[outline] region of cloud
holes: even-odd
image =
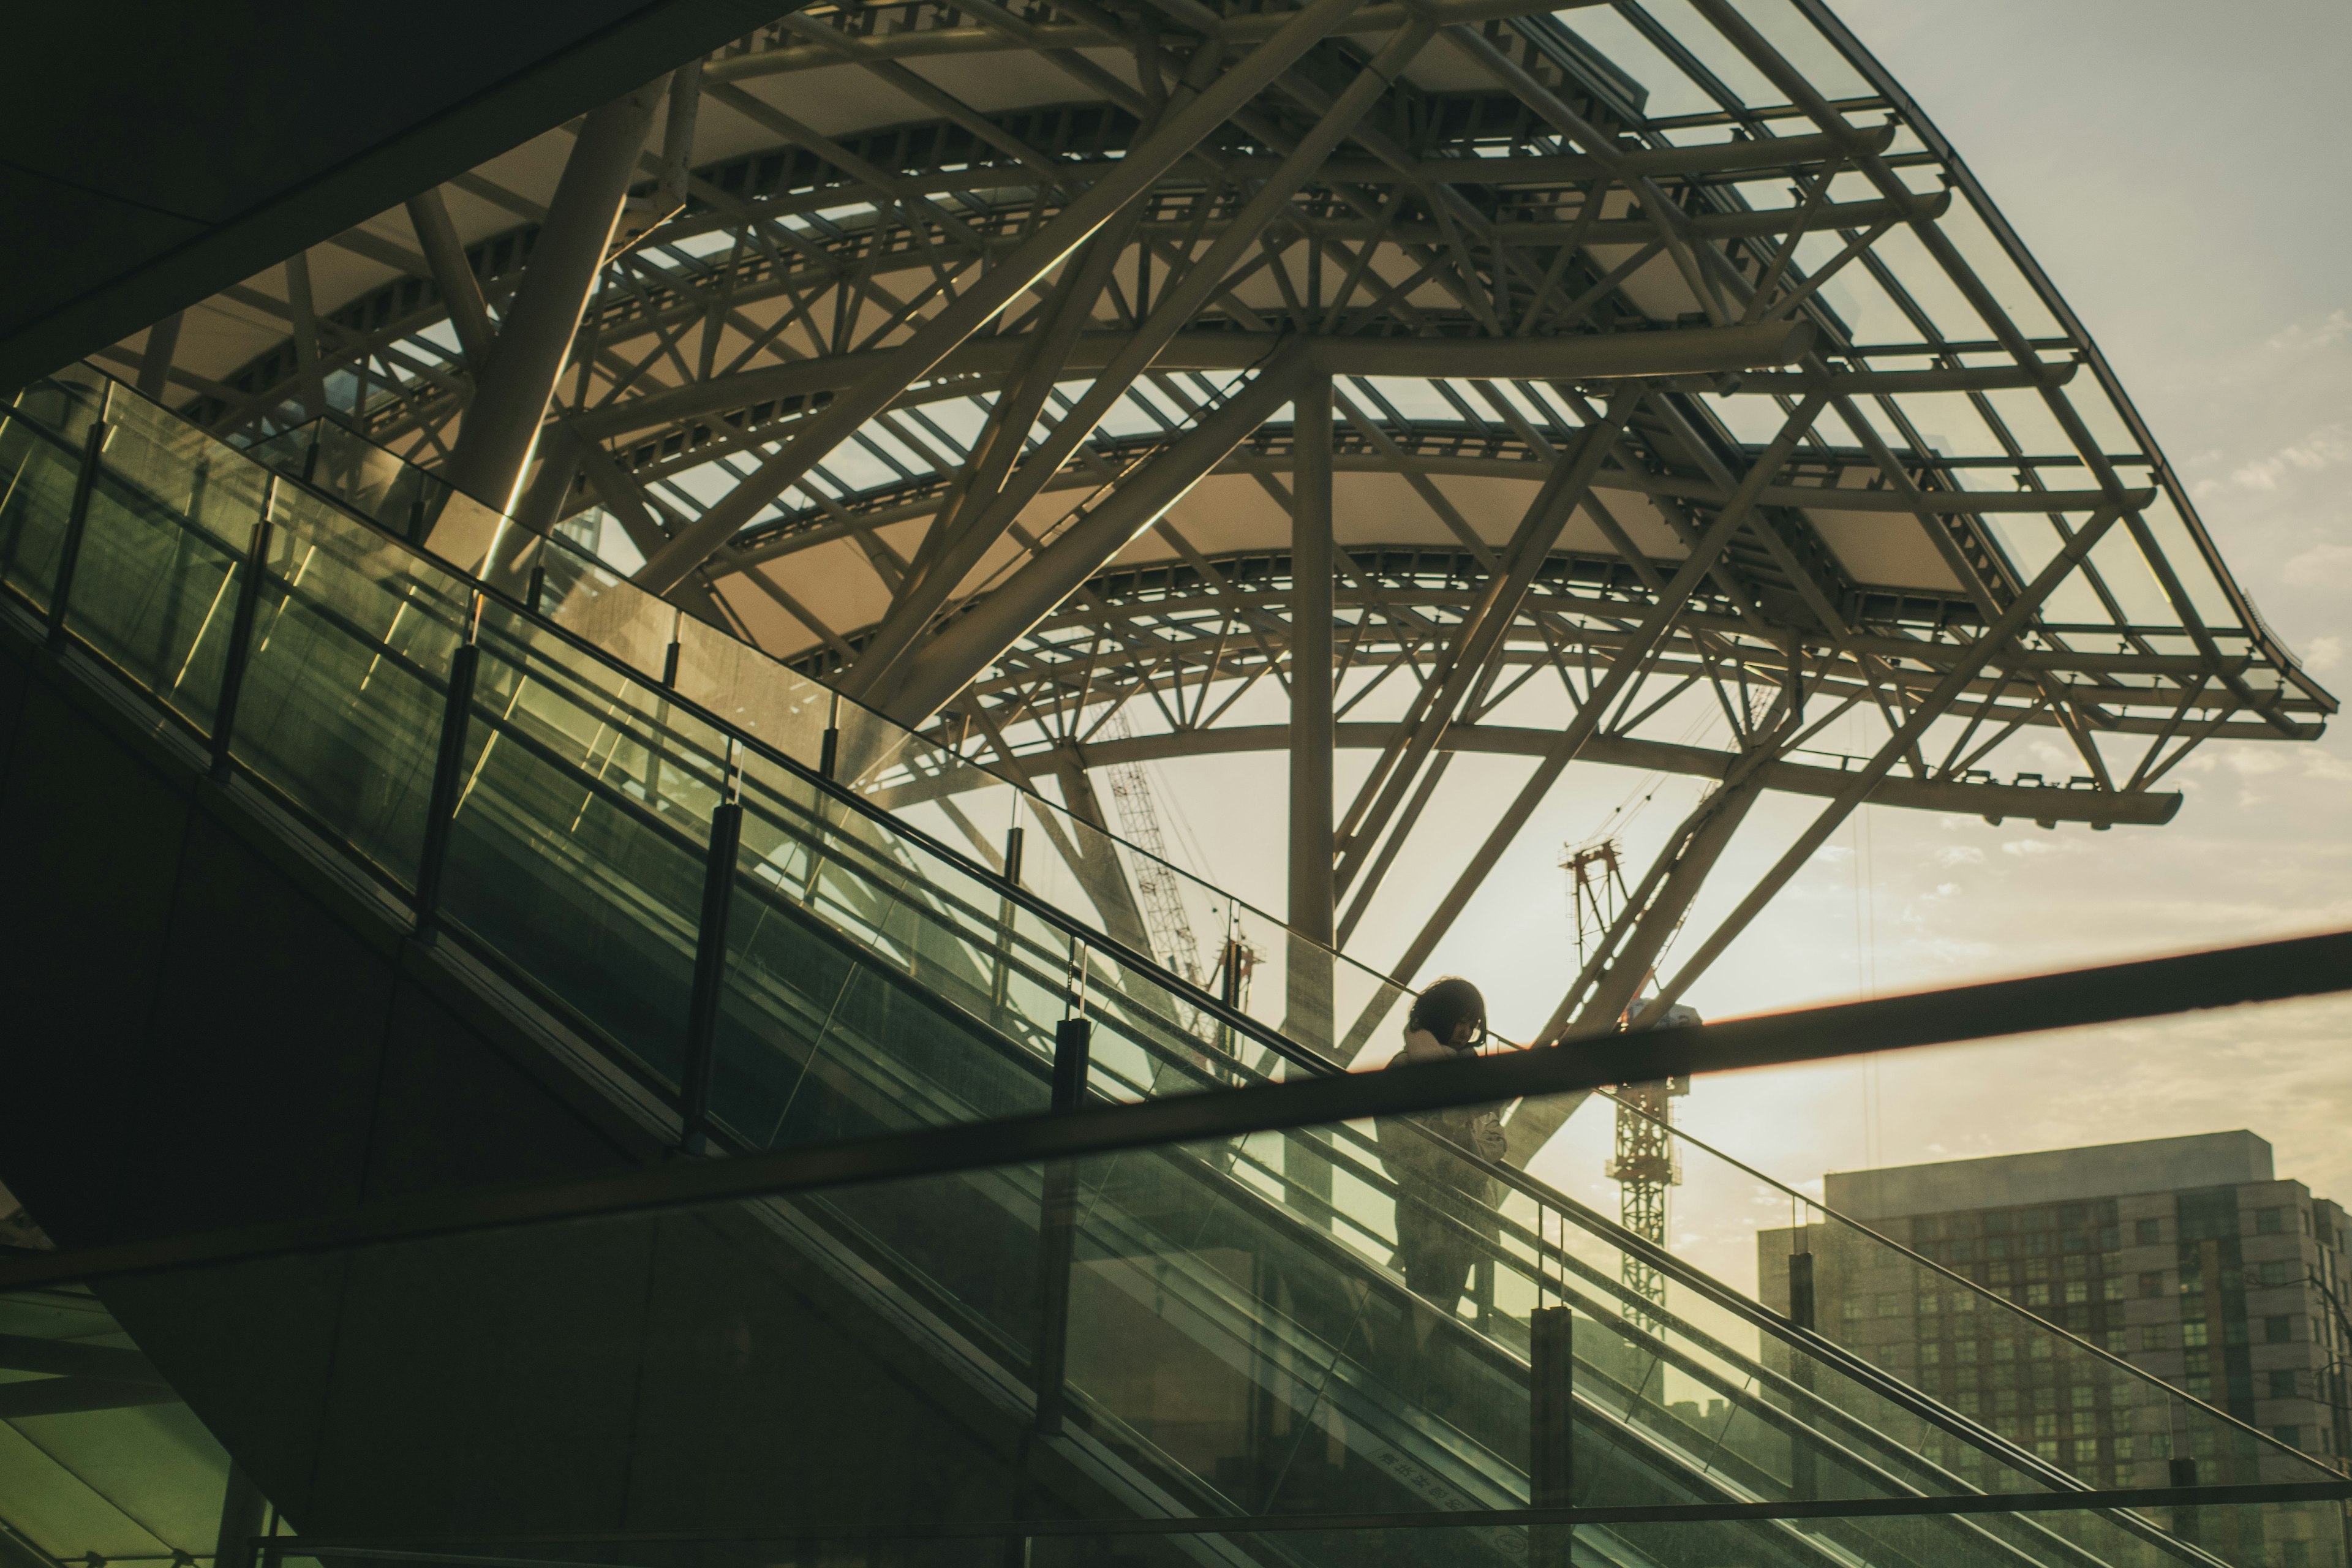
[[[1983,865],[1987,859],[1981,849],[1972,846],[1948,847],[1938,851],[1935,858],[1937,864],[1947,868],[1963,865]]]
[[[2305,776],[2333,784],[2352,783],[2352,762],[2330,752],[2306,747],[2299,752]],[[2336,639],[2323,639],[2331,643]]]
[[[2265,346],[2273,350],[2287,351],[2324,349],[2336,342],[2352,339],[2352,310],[2338,307],[2314,328],[2307,329],[2299,322],[2266,339]]]
[[[2322,543],[2302,552],[2286,562],[2286,574],[2304,587],[2325,586],[2352,579],[2352,546]]]
[[[2344,650],[2343,638],[2336,636],[2315,637],[2308,645],[2305,659],[2306,668],[2314,674],[2325,673],[2336,668],[2341,661]]]
[[[2242,489],[2264,492],[2277,491],[2283,479],[2294,473],[2318,473],[2352,461],[2352,435],[2340,421],[2314,430],[2297,441],[2265,458],[2246,464],[2231,472],[2231,482]]]

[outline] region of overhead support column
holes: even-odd
[[[141,395],[153,401],[162,402],[168,392],[168,379],[183,322],[183,312],[175,311],[150,326],[135,385]]]
[[[651,120],[667,79],[662,79],[591,112],[583,123],[536,241],[519,292],[495,342],[488,369],[479,378],[444,475],[455,487],[503,512],[511,512],[525,468],[607,253]]]
[[[1328,375],[1309,376],[1295,399],[1291,559],[1292,573],[1289,760],[1288,926],[1328,947],[1333,937],[1336,894],[1333,857],[1336,580],[1332,508],[1332,386]]]
[[[1613,1022],[1633,1004],[1699,890],[1752,806],[1764,792],[1759,770],[1707,795],[1685,820],[1639,889],[1574,989],[1567,994],[1539,1038],[1548,1040],[1570,1025],[1581,1028]]]
[[[215,1568],[253,1568],[257,1554],[253,1542],[263,1532],[268,1510],[267,1500],[244,1470],[232,1460],[228,1471],[215,1542]]]
[[[668,84],[660,173],[656,195],[672,215],[685,206],[689,191],[693,146],[696,137],[704,60],[698,57],[675,70]]]
[[[564,518],[585,459],[585,449],[595,444],[570,428],[563,419],[550,420],[536,448],[537,468],[529,483],[516,500],[512,515],[522,530],[532,535],[548,533]],[[654,535],[656,544],[664,535]]]
[[[440,292],[467,363],[478,381],[486,371],[495,334],[483,297],[439,188],[435,186],[410,197],[405,205],[412,226]]]
[[[908,387],[929,375],[944,358],[1063,261],[1069,253],[1164,174],[1349,15],[1362,0],[1310,0],[1267,39],[1181,108],[1046,225],[989,268],[901,344],[880,356],[877,370],[807,420],[797,435],[642,568],[634,580],[652,592],[667,592]]]
[[[328,411],[320,353],[315,307],[307,248],[287,258],[283,268],[306,420],[318,418]]]
[[[1332,499],[1332,387],[1328,370],[1303,378],[1294,399],[1287,912],[1291,933],[1286,941],[1284,1036],[1326,1057],[1335,1047],[1335,964],[1330,951],[1335,914],[1334,818],[1336,561]],[[1283,1143],[1286,1183],[1308,1199],[1309,1213],[1323,1213],[1332,1194],[1330,1161],[1312,1155],[1306,1141],[1318,1134],[1313,1131]],[[1286,1062],[1286,1079],[1297,1070]]]
[[[1069,812],[1092,831],[1055,835],[1054,841],[1065,854],[1076,853],[1070,865],[1111,936],[1138,952],[1150,953],[1155,950],[1149,926],[1121,861],[1081,752],[1074,746],[1057,748],[1050,760]]]
[[[1292,395],[1308,362],[1303,350],[1292,349],[1278,355],[1256,377],[1202,419],[1192,433],[1142,465],[998,588],[982,598],[903,665],[903,675],[888,696],[875,692],[885,712],[902,725],[916,729],[1160,516]]]

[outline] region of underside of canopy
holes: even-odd
[[[1554,10],[1503,0],[1218,8],[1194,0],[921,1],[808,9],[649,89],[629,120],[562,127],[188,313],[173,345],[132,338],[110,353],[217,432],[257,440],[324,415],[454,479],[531,528],[564,530],[681,604],[900,721],[1080,799],[1087,768],[1254,749],[1291,753],[1292,924],[1328,940],[1359,921],[1452,760],[1469,752],[1533,760],[1535,769],[1396,963],[1410,979],[1568,766],[1611,763],[1716,781],[1630,897],[1561,1004],[1559,1021],[1612,1016],[1634,998],[1756,795],[1779,789],[1826,801],[1813,825],[1659,988],[1662,1006],[1713,959],[1847,814],[1864,802],[2106,826],[2169,818],[2168,773],[2206,738],[2310,739],[2335,706],[2260,619],[2096,348],[1934,127],[1818,0],[1626,0]],[[520,384],[534,311],[571,257],[583,299],[545,354],[547,422],[501,461],[476,392]],[[1996,753],[2016,736],[2054,741],[2070,765],[1997,776]],[[1368,752],[1369,776],[1335,803],[1332,755]],[[610,159],[607,207],[588,211],[595,157]]]

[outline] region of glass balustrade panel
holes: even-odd
[[[68,616],[72,633],[200,731],[209,731],[222,680],[237,593],[266,500],[267,476],[224,452],[200,432],[142,402],[118,398],[100,478],[90,495]]]
[[[60,438],[54,438],[20,416],[0,426],[0,583],[37,611],[46,613],[49,606],[80,467],[80,456]]]
[[[688,1011],[710,818],[723,778],[725,737],[652,688],[618,674],[507,606],[492,602],[482,614],[478,667],[443,890],[446,917],[554,995],[655,1074],[677,1081]]]
[[[1390,980],[1310,942],[1148,849],[1161,830],[1139,763],[1092,767],[1069,784],[1089,796],[1080,812],[1017,788],[974,758],[1005,765],[968,716],[947,711],[918,734],[639,587],[567,536],[531,536],[331,421],[318,421],[264,444],[267,458],[404,535],[412,524],[395,499],[416,489],[435,552],[518,601],[537,591],[541,613],[589,642],[749,735],[808,765],[820,761],[825,727],[836,728],[836,777],[926,832],[1001,871],[1011,826],[1024,830],[1023,885],[1033,893],[1327,1058],[1384,1062],[1411,994]],[[410,488],[386,476],[386,462],[417,477]]]
[[[381,877],[396,886],[413,886],[420,862],[449,668],[467,598],[462,587],[378,531],[349,519],[315,497],[282,487],[276,503],[231,742],[234,759],[359,853]]]

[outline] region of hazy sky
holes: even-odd
[[[2352,58],[2352,8],[2336,0],[2257,0],[2240,5],[2084,0],[1847,0],[1841,12],[1951,139],[2100,343],[2194,495],[2207,524],[2271,623],[2332,689],[2352,684],[2345,605],[2352,585],[2352,199],[2342,72]],[[1875,983],[1887,990],[2105,957],[2352,925],[2352,743],[2342,725],[2316,745],[2210,745],[2186,767],[2182,812],[2163,829],[2050,832],[1880,810],[1780,901],[1775,921],[1713,976],[1702,1005],[1738,1012]],[[2339,1195],[2352,1192],[2352,1151],[2342,1135],[2352,1100],[2352,1004],[2313,1004],[1881,1060],[1873,1117],[1864,1113],[1869,1070],[1850,1065],[1702,1084],[1688,1120],[1790,1179],[1842,1167],[2247,1126],[2276,1145],[2280,1172]],[[1853,921],[1858,847],[1864,890],[1864,942],[1832,935]]]
[[[2343,71],[2352,58],[2352,7],[2338,0],[2253,0],[2226,7],[2167,0],[1843,0],[1840,11],[1947,134],[2100,343],[2197,500],[2204,520],[2270,623],[2332,690],[2352,687],[2352,188]],[[2319,744],[2210,744],[2173,776],[2188,799],[2169,826],[2097,833],[1876,810],[1837,837],[1689,998],[1711,1016],[2352,924],[2352,740],[2342,726]],[[1832,1066],[1702,1080],[1683,1112],[1687,1124],[1785,1179],[1805,1184],[1829,1170],[2247,1126],[2277,1146],[2279,1173],[2352,1199],[2352,1147],[2341,1134],[2352,1095],[2352,1004],[2311,1004]],[[1591,836],[1634,780],[1593,768],[1546,810],[1438,961],[1486,984],[1504,1029],[1529,1029],[1557,999],[1574,953],[1557,846]],[[1209,820],[1192,763],[1164,769],[1214,875],[1280,909],[1279,847]],[[1719,911],[1819,805],[1790,800],[1754,813],[1712,887]],[[1517,777],[1488,763],[1489,776],[1454,797],[1475,829],[1480,803],[1506,799]],[[1664,831],[1694,795],[1675,780],[1628,835]],[[1584,1152],[1562,1151],[1549,1173],[1579,1189],[1597,1176]],[[2036,766],[2031,739],[2005,752],[2004,771]],[[2051,772],[2076,772],[2053,747]]]

